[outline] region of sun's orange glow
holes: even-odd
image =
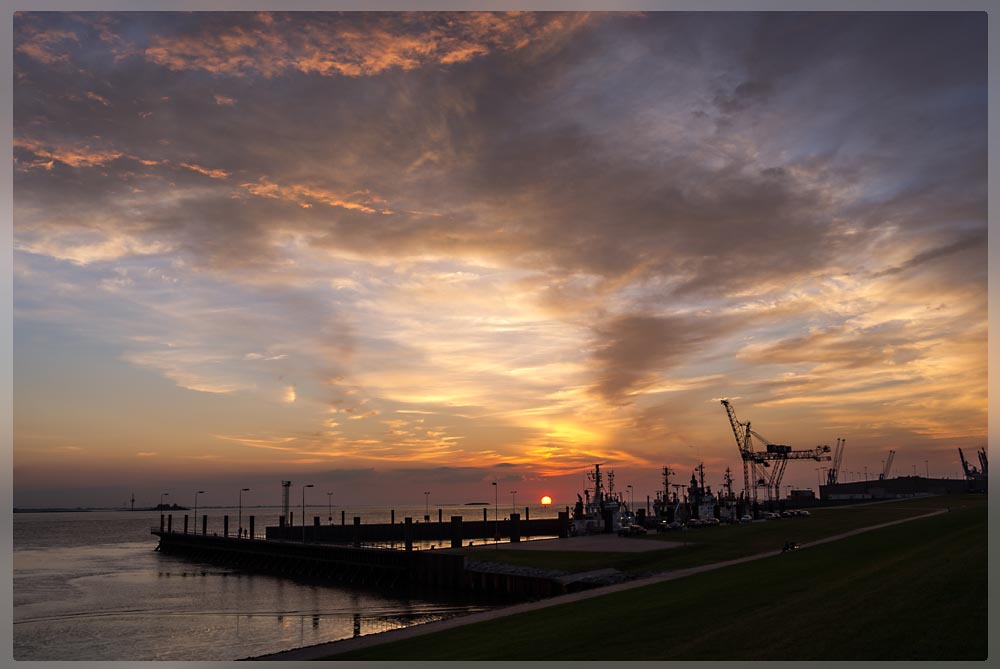
[[[548,505],[552,504],[552,499],[550,496],[546,495],[541,498],[540,503],[543,505]]]

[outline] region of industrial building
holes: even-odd
[[[874,500],[902,498],[915,496],[957,494],[969,492],[985,492],[985,486],[977,486],[974,481],[963,479],[951,479],[929,478],[917,476],[906,476],[889,479],[881,479],[824,485],[820,485],[820,499],[833,501],[840,500],[870,499]]]

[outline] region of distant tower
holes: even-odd
[[[289,494],[291,483],[291,481],[281,481],[282,489],[282,512],[287,524],[289,521]]]

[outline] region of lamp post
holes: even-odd
[[[328,500],[328,523],[332,524],[332,492],[327,492]]]
[[[925,460],[925,472],[926,478],[929,478],[929,469],[928,460]]]
[[[629,484],[626,486],[628,490],[630,498],[629,503],[629,511],[634,513],[634,490],[633,485]]]
[[[242,535],[242,492],[247,492],[251,490],[248,488],[244,488],[239,490],[238,517],[238,536],[241,537]]]
[[[492,484],[494,486],[495,490],[495,547],[498,547],[499,532],[498,509],[498,484],[495,480]]]
[[[865,466],[864,469],[864,479],[866,483],[868,481],[868,477],[867,466]]]
[[[512,514],[515,513],[516,509],[515,498],[517,491],[515,490],[511,490],[510,493],[512,496]]]
[[[312,484],[305,484],[302,489],[302,540],[305,544],[306,533],[305,514],[305,489],[313,487],[315,486]]]
[[[198,506],[198,494],[205,494],[205,491],[196,491],[195,495],[194,510],[194,515],[195,527],[196,529],[195,534],[197,534],[197,522],[198,516],[197,512]]]
[[[424,518],[425,522],[429,522],[429,497],[430,491],[426,491],[423,493],[425,496],[425,514]]]
[[[163,492],[165,493],[161,493],[159,505],[158,509],[162,510],[163,506],[163,499],[165,496],[169,496],[169,492]]]

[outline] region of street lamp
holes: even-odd
[[[491,483],[495,489],[495,547],[498,548],[499,532],[498,509],[498,483],[495,481]]]
[[[864,479],[866,482],[868,481],[868,477],[867,466],[865,466],[864,469]]]
[[[629,509],[630,512],[634,513],[634,490],[633,485],[629,484],[626,486],[630,494]]]
[[[238,520],[238,536],[242,538],[242,492],[247,492],[251,490],[248,488],[244,488],[239,491],[239,505]]]
[[[513,490],[509,492],[512,496],[512,514],[516,512],[515,498],[517,491]]]
[[[195,534],[197,534],[197,522],[198,516],[197,512],[198,504],[198,494],[205,494],[205,491],[196,491],[195,496],[194,509],[195,529],[196,527]]]
[[[312,484],[305,484],[302,489],[302,531],[303,543],[305,543],[306,536],[305,515],[305,489],[313,487],[315,486]]]
[[[332,492],[327,492],[328,498],[328,523],[332,524]]]
[[[929,478],[929,469],[928,460],[925,460],[925,472],[926,478]]]
[[[163,497],[168,496],[169,496],[169,492],[167,492],[161,493],[159,508],[161,511],[163,507]]]
[[[429,496],[430,492],[426,490],[423,494],[425,495],[425,514],[424,518],[425,522],[429,522]]]

